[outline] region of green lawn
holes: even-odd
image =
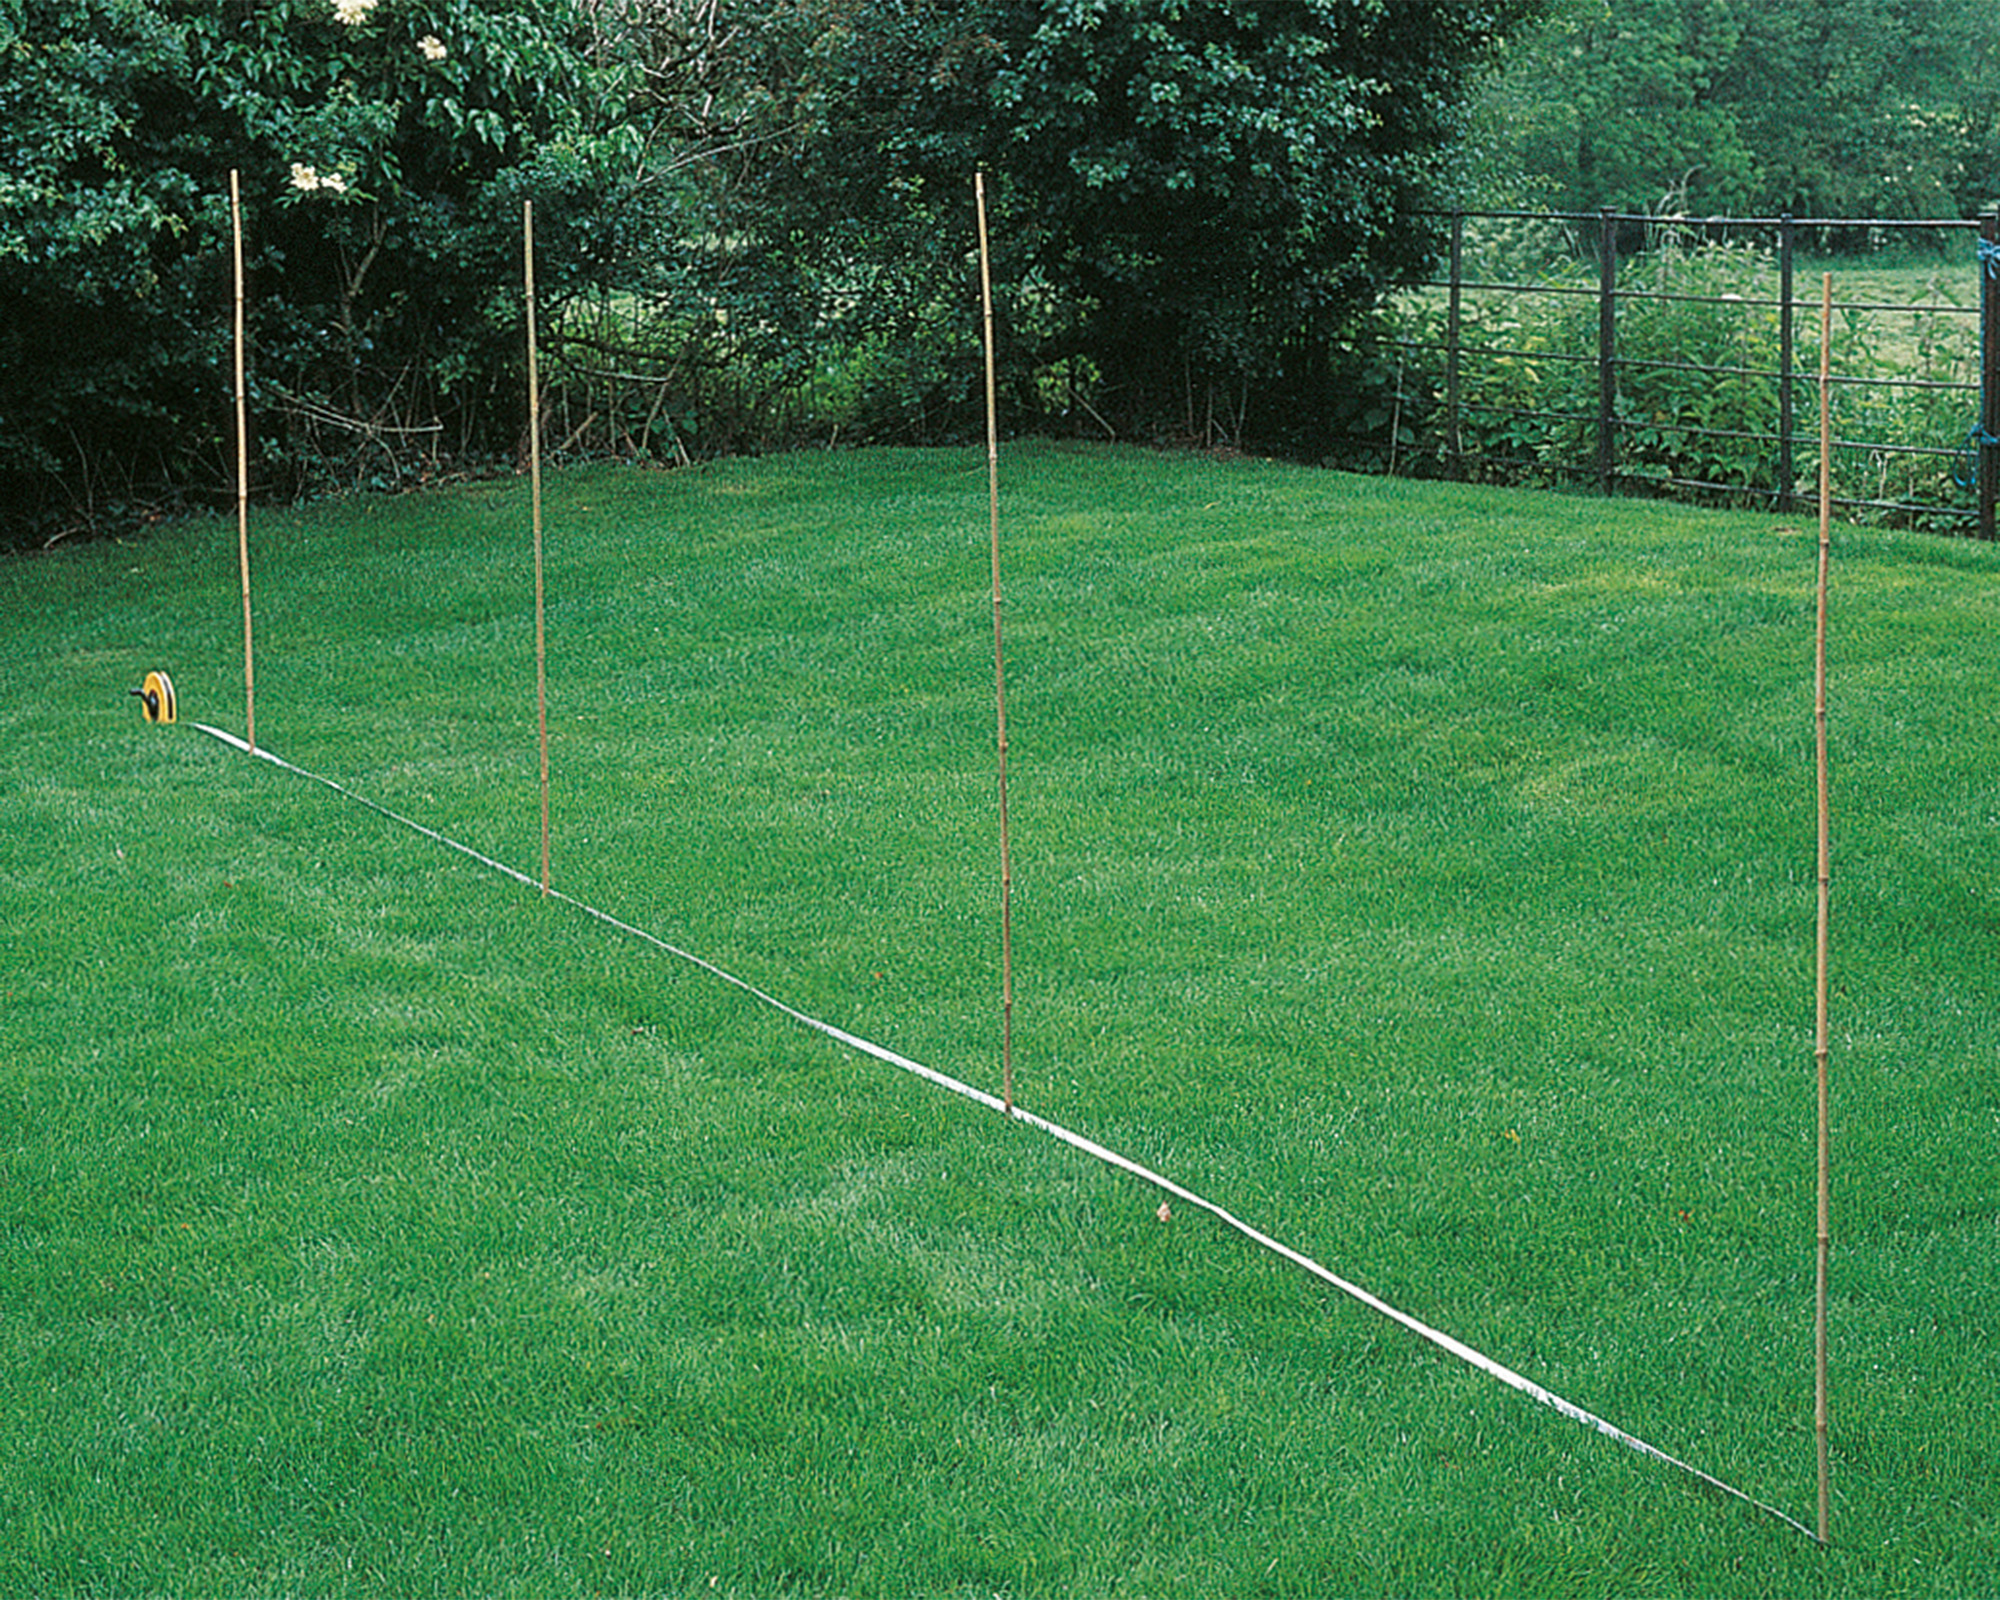
[[[0,1592],[54,1596],[1971,1596],[2000,1587],[2000,910],[2000,739],[1992,709],[2000,556],[1965,542],[1841,531],[1834,573],[1835,1046],[1834,1548],[1813,1544],[1491,1381],[1196,1213],[1042,1135],[825,1039],[722,982],[187,725],[244,726],[234,525],[220,521],[0,564],[9,651],[0,771]],[[1259,463],[1027,445],[1004,455],[1019,1100],[1151,1166],[1534,1380],[1805,1521],[1812,1521],[1813,528],[1660,506],[1368,480]],[[983,457],[887,451],[557,478],[547,503],[555,883],[860,1036],[997,1091],[999,1020],[992,643]],[[277,754],[532,873],[539,825],[527,495],[514,482],[256,518],[257,734]],[[150,728],[124,693],[154,667],[173,673],[184,723]]]

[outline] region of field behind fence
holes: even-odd
[[[2000,419],[1991,415],[1995,283],[1987,276],[1994,222],[1789,219],[1664,219],[1605,213],[1466,212],[1451,217],[1449,252],[1436,279],[1396,307],[1396,414],[1388,420],[1388,467],[1478,481],[1592,486],[1605,493],[1659,493],[1786,512],[1814,503],[1819,454],[1817,390],[1822,282],[1830,274],[1834,311],[1830,344],[1834,502],[1844,517],[1993,538]]]

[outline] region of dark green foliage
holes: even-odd
[[[521,436],[520,202],[535,198],[556,440],[588,436],[628,454],[676,457],[784,442],[810,427],[892,439],[962,435],[979,423],[971,175],[991,173],[1006,407],[1018,422],[1064,410],[1120,434],[1315,446],[1349,404],[1354,329],[1384,290],[1421,274],[1436,242],[1427,209],[1450,195],[1472,71],[1541,0],[1388,6],[1379,0],[782,0],[562,0],[518,16],[477,0],[164,0],[15,0],[0,37],[0,288],[21,311],[0,339],[0,485],[12,540],[125,521],[151,506],[234,495],[227,175],[240,172],[249,242],[254,484],[263,492],[407,483],[513,450]]]
[[[519,426],[517,403],[503,425],[492,392],[518,359],[517,312],[496,309],[496,296],[520,276],[520,197],[532,192],[547,211],[551,267],[586,274],[606,242],[602,205],[611,150],[576,6],[566,1],[519,16],[466,0],[410,7],[393,0],[272,4],[136,3],[132,0],[29,0],[13,9],[0,44],[0,289],[15,312],[0,335],[0,473],[14,526],[89,523],[113,505],[171,491],[224,494],[232,485],[228,175],[240,172],[248,237],[261,481],[292,489],[336,477],[400,479],[453,452],[496,448]]]
[[[1422,213],[1448,196],[1470,72],[1528,5],[1370,4],[1347,0],[1106,0],[984,0],[971,6],[926,0],[861,0],[828,37],[821,135],[781,192],[792,247],[813,261],[840,264],[921,322],[925,289],[870,277],[874,264],[925,258],[944,276],[926,290],[967,300],[972,172],[992,173],[995,247],[1015,402],[1037,404],[1031,372],[1076,361],[1090,380],[1095,411],[1119,430],[1227,438],[1244,432],[1311,434],[1335,386],[1330,358],[1340,336],[1386,287],[1411,280],[1432,258],[1435,224]],[[942,371],[933,378],[945,403],[958,399]]]
[[[1564,209],[1866,217],[1958,216],[1993,203],[1992,115],[2000,89],[2000,25],[1991,8],[1964,0],[1810,0],[1800,4],[1745,6],[1721,0],[1570,0],[1555,24],[1519,42],[1488,100],[1486,122],[1493,181]]]

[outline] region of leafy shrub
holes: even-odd
[[[228,494],[236,474],[231,433],[229,173],[239,172],[248,240],[260,481],[293,490],[328,481],[401,481],[464,453],[504,448],[518,426],[519,317],[500,294],[519,279],[521,197],[532,193],[544,212],[553,299],[619,244],[620,214],[605,203],[623,152],[604,78],[590,63],[579,0],[522,9],[448,0],[19,0],[0,29],[0,291],[16,311],[0,335],[0,488],[14,534],[90,523],[150,498]]]
[[[1612,472],[1619,483],[1709,499],[1774,503],[1785,492],[1809,501],[1817,494],[1819,330],[1815,294],[1795,281],[1791,482],[1781,482],[1781,280],[1775,254],[1760,246],[1692,240],[1663,229],[1648,252],[1622,262],[1618,287]],[[1460,407],[1456,437],[1441,403],[1431,408],[1413,454],[1435,469],[1488,480],[1544,485],[1594,480],[1599,470],[1599,304],[1593,272],[1574,259],[1542,255],[1539,267],[1515,262],[1515,290],[1467,292],[1462,305]],[[1834,493],[1859,509],[1907,519],[1970,507],[1959,450],[1975,417],[1976,337],[1966,318],[1939,301],[1917,313],[1908,339],[1886,340],[1877,316],[1857,308],[1842,310],[1836,332]],[[1399,304],[1404,347],[1424,363],[1428,390],[1443,401],[1446,328],[1442,296],[1432,293]]]

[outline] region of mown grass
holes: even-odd
[[[165,666],[189,718],[242,728],[233,528],[205,524],[0,567],[14,666],[0,692],[9,827],[0,836],[0,1386],[0,1590],[37,1594],[312,1595],[1990,1595],[2000,1574],[1995,1472],[2000,1003],[1993,900],[1996,738],[1987,690],[2000,558],[1964,544],[1842,531],[1835,583],[1836,1051],[1835,1548],[1825,1552],[1491,1383],[1214,1226],[1047,1140],[820,1039],[730,989],[191,728],[147,728],[121,691]],[[1811,1520],[1812,534],[1758,518],[1039,446],[1005,459],[1020,1098],[1146,1162],[1584,1406]],[[548,506],[556,882],[853,1031],[990,1087],[999,1081],[992,685],[983,462],[961,453],[873,453],[558,479]],[[258,519],[258,737],[277,753],[532,870],[538,818],[524,491],[507,484]]]

